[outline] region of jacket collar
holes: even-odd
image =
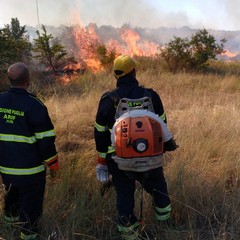
[[[28,91],[22,88],[10,87],[9,92],[21,94],[28,94]]]
[[[131,75],[127,75],[117,80],[117,87],[125,87],[134,86],[138,86],[139,84],[138,80],[133,76]]]

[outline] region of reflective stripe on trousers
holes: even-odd
[[[170,204],[164,208],[155,207],[155,216],[158,221],[164,221],[170,218],[171,210],[171,206]]]
[[[140,224],[141,223],[138,222],[134,223],[134,224],[127,227],[120,225],[118,225],[118,229],[121,235],[122,239],[127,240],[134,240],[138,239],[138,238],[140,231],[139,226],[140,228]]]
[[[4,220],[6,223],[15,224],[19,222],[20,218],[19,216],[14,216],[16,217],[10,216],[6,216],[5,214],[4,219]]]
[[[37,234],[36,233],[30,234],[25,234],[22,232],[21,231],[20,238],[20,239],[25,240],[36,240],[37,238]]]

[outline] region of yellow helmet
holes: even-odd
[[[139,64],[138,62],[134,60],[130,57],[126,55],[120,55],[114,60],[113,69],[115,77],[118,79],[124,76],[129,73]]]

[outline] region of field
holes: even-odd
[[[218,74],[220,70],[210,74],[196,74],[184,73],[172,74],[162,71],[156,67],[139,69],[137,77],[141,85],[155,89],[160,95],[164,105],[168,120],[168,124],[179,146],[178,150],[165,154],[164,167],[173,209],[172,217],[178,226],[174,229],[160,232],[155,221],[151,203],[151,198],[146,192],[143,196],[143,216],[145,224],[144,228],[161,239],[172,240],[209,240],[213,239],[220,240],[240,239],[240,217],[239,213],[240,199],[240,83],[240,77],[236,74]],[[48,239],[49,233],[56,229],[58,235],[58,240],[70,240],[74,239],[89,240],[94,239],[105,240],[119,239],[116,228],[115,195],[113,186],[104,197],[100,195],[101,184],[97,182],[95,175],[95,145],[93,137],[93,128],[99,99],[102,93],[115,87],[115,80],[110,71],[94,75],[89,73],[77,77],[66,85],[57,82],[42,86],[34,80],[32,88],[44,102],[47,106],[57,134],[56,144],[59,152],[61,168],[59,179],[52,182],[48,176],[46,193],[45,198],[44,213],[40,221],[42,239]],[[1,221],[0,239],[13,239],[13,232]],[[136,197],[136,214],[140,215],[141,187],[137,183]],[[15,226],[16,232],[19,227]]]

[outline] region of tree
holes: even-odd
[[[31,59],[31,44],[29,40],[29,35],[28,35],[26,30],[26,26],[21,26],[19,21],[16,17],[11,19],[11,24],[8,24],[3,27],[5,28],[0,29],[0,69],[5,70],[9,64],[10,64],[16,61],[21,61],[25,62]]]
[[[217,55],[225,52],[224,49],[224,44],[226,41],[225,39],[221,39],[219,44],[216,43],[216,40],[213,35],[209,34],[207,30],[205,29],[199,31],[194,35],[192,35],[191,39],[185,38],[176,37],[168,43],[161,50],[159,55],[166,61],[168,67],[171,72],[176,72],[182,70],[187,70],[196,71],[206,68],[208,60],[212,59],[216,59]]]
[[[111,50],[109,50],[107,49],[105,44],[101,44],[97,47],[96,52],[97,50],[97,55],[102,66],[106,68],[112,65],[114,60],[116,56],[116,52],[115,49]]]
[[[219,44],[216,43],[216,40],[213,35],[209,34],[207,30],[205,29],[199,31],[194,35],[193,35],[190,42],[191,48],[191,58],[190,65],[192,69],[196,69],[196,70],[204,68],[207,64],[207,61],[211,59],[216,59],[217,55],[225,52],[224,48],[224,44],[226,41],[225,39],[221,39]]]
[[[170,71],[175,73],[176,72],[181,69],[187,68],[190,58],[190,44],[188,39],[186,37],[185,39],[178,37],[174,37],[174,39],[169,42],[165,47],[166,48],[161,49],[161,51],[160,56],[165,60]]]
[[[34,38],[33,51],[35,54],[33,57],[37,59],[47,67],[49,67],[55,72],[61,67],[65,65],[69,60],[72,60],[72,57],[68,57],[65,48],[60,42],[58,38],[54,38],[52,34],[47,34],[47,31],[44,25],[42,25],[42,29],[43,33],[42,34],[38,31],[36,31],[38,37],[35,40]]]

